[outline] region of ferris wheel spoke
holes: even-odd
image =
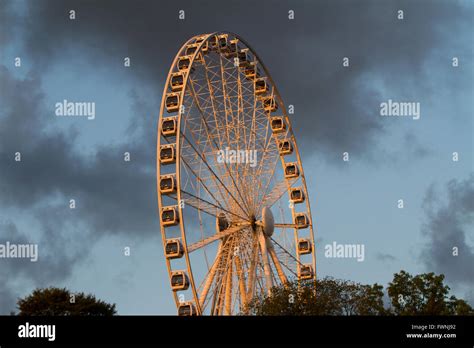
[[[254,178],[255,182],[257,182],[257,190],[256,197],[258,200],[260,196],[265,196],[266,193],[270,186],[276,170],[278,162],[278,152],[276,146],[271,150],[269,146],[271,146],[271,137],[270,137],[266,147],[264,148],[262,156]],[[260,203],[257,211],[264,205]],[[263,189],[262,188],[265,182],[267,183]],[[264,168],[266,166],[268,168],[266,172]],[[272,157],[272,152],[275,154]]]
[[[268,250],[266,240],[263,231],[259,231],[258,239],[259,239],[260,250],[262,255],[264,271],[266,283],[266,286],[268,295],[272,294],[271,293],[271,289],[273,286],[270,263],[269,264]]]
[[[234,261],[239,285],[239,292],[241,300],[241,308],[243,308],[247,305],[246,294],[247,292],[245,282],[245,277],[241,260],[239,256],[238,255],[234,257]]]
[[[275,223],[274,226],[276,228],[283,228],[281,229],[290,228],[298,228],[299,226],[295,224],[291,223]]]
[[[220,204],[217,202],[224,201],[225,203],[225,200],[218,200],[215,196],[211,189],[205,184],[204,180],[202,180],[201,176],[195,172],[189,163],[183,158],[182,159],[182,160],[185,165],[196,178],[197,182],[201,184],[204,189],[217,204],[218,207],[223,210],[229,212],[229,209],[224,207]],[[222,192],[219,191],[219,193],[222,197]],[[209,202],[209,204],[214,205],[214,204]]]
[[[248,221],[248,218],[244,217],[233,212],[219,205],[214,204],[202,198],[196,196],[191,193],[181,190],[181,196],[184,197],[184,203],[198,210],[198,211],[202,211],[208,214],[217,218],[220,212],[224,211],[236,217],[241,220]],[[173,195],[170,197],[177,199],[177,197]]]
[[[222,181],[219,177],[210,166],[208,162],[204,159],[202,154],[196,149],[183,133],[182,134],[183,138],[190,144],[192,148],[201,159],[203,162],[208,168],[211,174],[217,179],[224,189],[228,192],[230,196],[241,209],[244,214],[248,214],[246,210],[242,207],[238,200],[234,197],[227,187]]]
[[[274,265],[277,271],[278,276],[280,279],[281,283],[285,284],[289,281],[288,280],[280,262],[274,248],[272,243],[271,242],[268,238],[266,238],[268,250]]]
[[[199,297],[200,301],[200,304],[201,308],[204,308],[207,297],[209,290],[210,289],[214,279],[214,277],[219,266],[221,260],[223,244],[221,243],[218,248],[217,254],[215,258],[214,262],[211,268],[208,272],[208,273],[204,278],[205,281],[202,292],[201,292]]]
[[[217,314],[222,314],[224,309],[225,297],[227,286],[227,277],[229,270],[229,265],[232,261],[232,254],[231,250],[233,249],[234,244],[234,240],[231,236],[231,243],[225,248],[226,252],[225,261],[223,266],[220,271],[220,279],[217,290],[217,301],[215,310],[217,310]]]
[[[283,180],[274,185],[271,191],[265,194],[260,203],[259,208],[260,209],[265,206],[266,207],[270,208],[271,207],[282,197],[284,193],[288,191],[297,180],[297,179],[294,178],[292,179]]]
[[[216,258],[215,270],[212,279],[208,279],[210,284],[208,284],[209,288],[207,292],[209,294],[209,289],[213,289],[212,292],[213,293],[211,307],[211,314],[214,313],[217,301],[216,295],[221,285],[223,270],[225,267],[226,260],[228,256],[229,249],[229,245],[232,243],[233,239],[231,238],[225,238],[219,245],[219,254],[220,254],[219,258]],[[206,306],[206,298],[203,298],[204,306]]]
[[[253,299],[255,288],[256,275],[258,258],[259,258],[258,242],[255,237],[254,241],[250,257],[251,257],[249,271],[247,291],[247,300],[250,301]]]
[[[234,113],[232,109],[232,105],[228,106],[229,102],[231,105],[230,98],[227,92],[227,80],[225,76],[224,64],[222,55],[219,55],[220,59],[221,69],[221,78],[224,106],[225,111],[224,116],[226,124],[226,128],[227,142],[230,146],[231,142],[230,128],[228,122],[228,116],[230,115],[232,119],[232,125],[235,125]],[[234,185],[234,186],[247,209],[250,211],[249,205],[246,199],[244,199],[243,195],[240,190],[232,174],[232,170],[230,170],[225,160],[224,165],[228,171]],[[244,186],[241,180],[240,176],[236,177],[239,181],[240,186]]]
[[[205,183],[202,179],[200,175],[194,170],[192,165],[183,157],[181,157],[181,160],[185,166],[185,168],[189,170],[196,179],[198,183],[200,183],[204,189],[212,198],[216,203],[222,201],[220,202],[225,202],[227,201],[220,190],[219,191],[219,193],[222,199],[221,200],[217,199],[212,191]],[[229,211],[229,209],[224,208],[222,205],[218,204],[219,207],[226,211]],[[166,140],[169,145],[170,143],[168,139],[167,138]],[[219,185],[218,188],[219,189]]]
[[[202,164],[205,164],[209,171],[210,167],[207,161],[205,152],[199,152],[190,141],[187,137],[183,135],[187,144],[195,153],[201,156],[197,156],[202,160],[197,163],[195,160],[195,163],[200,165],[198,170],[200,174],[202,170]],[[226,202],[229,200],[227,195],[222,192],[222,186],[218,184],[223,182],[219,178],[219,176],[222,176],[222,172],[218,177],[213,171],[211,177],[214,183],[217,190],[221,198],[221,201]],[[204,182],[202,179],[202,175],[198,174],[193,170],[192,171],[193,175],[202,183]],[[194,133],[192,129],[189,129],[191,136],[197,144],[198,142],[194,137]],[[215,201],[219,201],[211,194]],[[231,193],[227,190],[228,194]],[[190,164],[187,165],[190,166]]]
[[[196,95],[194,84],[192,79],[190,79],[190,90],[194,102],[201,115],[201,120],[204,125],[205,131],[206,129],[207,139],[212,148],[214,146],[214,156],[217,156],[218,149],[214,139],[213,140],[210,134],[210,128],[206,120],[206,115],[202,108],[200,103]],[[186,140],[191,147],[198,155],[203,155],[199,156],[209,169],[211,169],[207,161],[206,156],[204,151],[199,152],[193,144],[192,144],[187,137]],[[236,185],[233,177],[231,172],[228,167],[226,163],[224,162],[227,172],[230,176],[234,184],[234,186],[237,191],[242,199],[242,200],[245,205],[245,200],[243,199],[239,189]],[[219,169],[220,175],[216,176],[214,172],[211,173],[218,179],[221,184],[223,184],[219,177],[224,177],[223,173]],[[226,185],[222,185],[226,188],[226,190],[232,197],[238,203],[232,195],[232,194],[228,189],[227,191]],[[194,139],[194,132],[191,131],[191,135]],[[197,144],[201,142],[196,140],[196,139],[193,140]]]
[[[205,114],[202,109],[199,102],[196,98],[193,85],[192,80],[190,84],[191,93],[194,99],[194,101],[201,115],[201,119],[204,124],[207,135],[208,142],[213,146],[214,144],[214,156],[217,156],[218,147],[214,139],[211,139],[209,128],[209,126],[207,123]],[[199,151],[196,148],[183,133],[183,136],[187,142],[195,152],[212,172],[212,173],[219,181],[235,201],[239,203],[232,194],[227,188],[219,177],[211,169],[207,161],[206,157],[205,152]],[[231,188],[234,188],[237,192],[242,200],[242,203],[248,207],[245,199],[244,199],[240,190],[236,183],[231,171],[228,166],[226,162],[223,163],[227,172],[232,181],[233,185]],[[220,173],[220,177],[225,177],[221,171]],[[191,130],[191,137],[194,134]],[[196,143],[200,143],[199,142],[194,139]],[[244,210],[242,206],[238,205]]]
[[[271,241],[276,245],[285,253],[297,263],[297,264],[302,265],[303,265],[295,256],[280,244],[274,239],[275,238],[270,237]]]
[[[189,253],[190,253],[203,247],[204,247],[213,242],[236,233],[242,230],[251,225],[250,223],[243,223],[243,224],[231,227],[228,229],[221,232],[216,232],[216,234],[212,236],[195,243],[191,244],[187,249]]]
[[[226,283],[225,294],[225,315],[229,315],[231,314],[232,302],[232,290],[233,270],[233,265],[232,261],[231,261],[228,266]]]
[[[211,100],[214,119],[216,126],[216,130],[219,130],[220,126],[217,115],[216,108],[216,98],[214,88],[211,83],[209,77],[209,69],[207,65],[208,64],[204,64],[206,75],[208,82],[208,87]],[[249,210],[248,204],[242,195],[239,188],[236,183],[232,172],[226,162],[224,162],[225,167],[232,181],[235,188],[243,202]],[[228,134],[227,115],[227,111],[225,99],[225,91],[223,88],[225,116],[226,124],[223,129],[226,129],[226,133],[228,137],[227,145],[230,145],[230,139]],[[212,141],[214,143],[216,151],[225,149],[221,135],[218,131],[218,136],[220,147],[219,149],[213,138]],[[209,127],[206,122],[204,115],[203,116],[207,128]],[[222,61],[220,65],[222,69]]]

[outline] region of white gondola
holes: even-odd
[[[202,45],[201,50],[201,52],[206,53],[208,52],[208,41],[207,41]],[[202,37],[198,37],[195,42],[196,44],[200,44],[202,42],[206,39],[206,36],[200,36]]]
[[[184,249],[180,239],[167,239],[165,243],[165,254],[166,258],[171,259],[181,258],[182,257],[184,253]]]
[[[301,280],[307,280],[312,279],[314,278],[314,274],[312,265],[308,264],[305,264],[300,266],[300,272],[299,276]]]
[[[305,196],[303,190],[300,188],[291,188],[290,193],[290,199],[292,202],[293,203],[303,203],[305,200]]]
[[[225,51],[228,47],[228,36],[227,34],[217,35],[217,42],[218,46],[221,51]]]
[[[177,66],[179,71],[185,71],[189,69],[191,62],[191,60],[192,56],[182,56],[178,58]]]
[[[197,50],[199,46],[199,43],[193,43],[195,44],[190,44],[186,46],[185,53],[186,56],[190,56],[194,54]]]
[[[308,254],[312,252],[312,244],[310,240],[308,239],[303,238],[298,240],[298,253],[301,255]]]
[[[185,271],[173,271],[171,274],[171,287],[173,291],[176,291],[187,290],[189,286],[189,279]]]
[[[219,232],[221,232],[229,228],[230,224],[225,214],[223,213],[219,213],[216,218],[216,230]]]
[[[210,37],[208,42],[209,44],[209,48],[213,50],[217,49],[218,45],[218,39],[217,35],[214,35]]]
[[[227,58],[238,55],[237,54],[238,48],[238,45],[239,39],[234,39],[230,40],[226,52],[226,56]]]
[[[258,78],[254,80],[254,90],[256,95],[261,95],[267,93],[269,89],[268,88],[266,81],[266,78]]]
[[[161,221],[164,227],[165,226],[170,226],[177,225],[179,222],[179,217],[175,206],[172,207],[166,207],[162,208],[161,215]]]
[[[245,67],[244,72],[245,76],[248,80],[252,80],[256,78],[257,76],[257,63],[255,62],[251,62]]]
[[[166,103],[165,101],[166,106],[166,110],[169,112],[173,112],[178,111],[179,107],[180,92],[176,92],[174,93],[168,93],[166,96]]]
[[[160,150],[160,163],[163,164],[171,164],[176,162],[176,155],[175,148],[174,144],[168,144],[164,145],[161,145]]]
[[[262,102],[264,110],[267,111],[273,112],[277,110],[278,108],[275,98],[272,96],[266,96],[262,98]]]
[[[293,147],[290,141],[285,139],[284,140],[280,140],[278,143],[278,147],[280,155],[285,155],[292,154],[293,152]]]
[[[276,116],[271,118],[271,124],[272,132],[276,134],[277,133],[281,133],[285,131],[286,129],[286,125],[283,119],[284,118],[280,116]]]
[[[170,116],[172,117],[167,117],[162,119],[161,122],[161,134],[164,136],[175,136],[177,133],[177,116]]]
[[[296,215],[295,213],[294,220],[295,228],[298,229],[303,229],[308,227],[309,225],[309,221],[306,214],[304,213],[297,213]]]
[[[160,177],[160,181],[159,185],[160,191],[163,194],[168,194],[175,193],[176,191],[176,182],[175,175],[163,175],[161,176]]]
[[[296,162],[291,162],[286,164],[285,163],[285,168],[284,175],[285,173],[285,178],[289,179],[290,178],[295,178],[299,176],[299,171],[298,166]]]
[[[170,84],[172,91],[181,91],[183,87],[184,83],[184,73],[182,72],[176,72],[171,75]]]
[[[244,67],[245,67],[250,63],[251,59],[249,53],[249,49],[247,48],[243,49],[240,49],[242,50],[238,51],[237,55],[239,67],[243,68]]]
[[[192,316],[197,315],[196,309],[194,303],[190,302],[182,302],[184,303],[180,303],[178,307],[178,316]]]

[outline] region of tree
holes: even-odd
[[[299,284],[295,281],[273,288],[271,297],[264,294],[256,297],[247,306],[245,314],[264,315],[400,315],[474,315],[474,310],[467,302],[454,296],[448,297],[450,289],[444,282],[444,275],[437,275],[430,273],[413,276],[403,270],[395,274],[387,289],[388,295],[391,301],[391,308],[385,308],[383,302],[384,290],[380,284],[366,285],[346,280],[334,279],[329,277],[313,282]]]
[[[312,282],[298,284],[297,280],[284,285],[272,288],[272,296],[262,295],[256,298],[248,305],[247,312],[250,314],[261,315],[377,315],[384,314],[385,310],[383,306],[383,287],[377,284],[371,285],[363,285],[358,283],[326,277],[326,278]]]
[[[394,314],[401,315],[459,315],[474,314],[473,309],[463,300],[458,299],[454,296],[448,297],[450,287],[443,284],[444,278],[444,274],[436,275],[433,273],[427,273],[414,276],[402,270],[394,275],[393,281],[389,283],[387,290],[390,298]]]
[[[109,304],[103,301],[97,299],[92,294],[86,295],[83,293],[72,293],[65,288],[57,288],[51,287],[44,289],[35,289],[32,294],[22,299],[19,299],[17,303],[19,311],[19,315],[36,316],[44,316],[48,315],[55,316],[111,316],[116,314],[115,304]]]

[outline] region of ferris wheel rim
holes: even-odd
[[[239,40],[245,47],[249,49],[256,60],[262,68],[274,89],[274,93],[281,108],[285,120],[288,127],[288,131],[295,147],[295,153],[301,174],[301,185],[307,198],[306,201],[307,212],[309,219],[309,228],[311,240],[314,242],[313,221],[309,201],[309,196],[301,158],[291,123],[285,108],[283,100],[266,66],[253,48],[243,39],[240,36],[230,32],[212,32],[214,33],[193,36],[184,43],[178,51],[173,61],[169,70],[163,92],[158,125],[157,150],[157,185],[158,207],[161,215],[163,207],[161,199],[160,185],[161,169],[160,163],[158,159],[158,152],[162,143],[161,140],[161,121],[164,116],[165,102],[165,98],[169,91],[170,79],[178,61],[186,47],[199,38],[206,37],[200,43],[198,49],[191,55],[189,68],[193,67],[195,59],[201,51],[205,43],[208,43],[211,37],[224,34],[231,35]],[[186,231],[184,217],[181,206],[178,204],[179,223],[180,227],[190,284],[193,293],[194,301],[198,314],[202,314],[202,310],[196,288],[192,266],[189,257],[189,246],[186,239]],[[183,115],[180,111],[177,116],[176,154],[177,158],[176,165],[177,202],[181,202],[181,165],[180,154],[182,145],[181,124]],[[186,88],[191,74],[186,74],[183,87],[183,92],[179,98],[179,108],[183,104]],[[160,219],[160,226],[163,248],[165,247],[166,236]],[[315,276],[316,274],[316,267],[315,252],[313,249],[312,256],[312,262]],[[172,270],[170,260],[166,259],[169,278],[171,279]],[[178,307],[180,302],[177,292],[173,292],[176,304]]]

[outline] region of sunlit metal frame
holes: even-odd
[[[309,198],[302,164],[296,140],[282,99],[270,75],[262,61],[251,47],[241,38],[229,32],[216,32],[214,33],[194,36],[181,46],[171,65],[165,84],[160,110],[157,141],[157,182],[158,210],[160,214],[160,227],[164,250],[168,237],[166,232],[167,226],[161,223],[161,212],[163,208],[163,196],[169,195],[160,193],[161,162],[159,156],[160,146],[171,143],[168,137],[163,136],[161,130],[161,120],[170,116],[166,110],[166,96],[172,93],[179,93],[179,103],[177,119],[177,132],[174,138],[176,162],[165,166],[175,166],[176,187],[175,198],[178,203],[185,199],[186,204],[205,213],[214,215],[217,210],[224,211],[239,220],[238,224],[222,232],[216,231],[214,235],[191,245],[187,243],[185,227],[186,223],[181,204],[176,205],[179,219],[180,237],[184,251],[183,256],[186,263],[186,270],[193,299],[187,299],[186,303],[194,303],[196,314],[205,314],[203,309],[207,302],[212,302],[213,311],[208,314],[234,314],[232,300],[234,288],[238,289],[242,311],[253,297],[257,281],[262,283],[262,287],[269,295],[274,282],[271,266],[272,262],[280,282],[285,283],[288,279],[275,248],[279,248],[295,259],[296,272],[292,272],[299,279],[302,264],[298,250],[299,231],[293,223],[275,223],[275,229],[293,229],[294,236],[295,256],[278,243],[272,236],[265,235],[262,229],[258,230],[259,222],[252,221],[246,213],[250,211],[258,211],[266,207],[270,207],[287,192],[289,199],[292,185],[297,179],[301,180],[299,187],[303,190],[305,210],[309,223],[309,238],[313,244],[311,250],[311,262],[315,281],[316,277],[316,258],[313,227]],[[259,187],[259,193],[264,192],[260,202],[255,202],[244,198],[237,184],[241,178],[231,176],[236,173],[226,168],[235,186],[231,188],[234,194],[220,181],[219,176],[206,161],[205,154],[199,154],[197,149],[193,148],[198,154],[201,161],[207,165],[215,177],[216,186],[223,192],[220,196],[235,200],[234,209],[225,209],[221,201],[213,195],[214,202],[205,201],[194,195],[183,190],[181,179],[183,144],[193,147],[192,142],[186,138],[186,134],[183,124],[183,104],[189,88],[191,94],[195,92],[190,81],[190,74],[196,61],[206,60],[203,55],[213,48],[207,43],[215,36],[226,39],[228,43],[236,39],[237,52],[247,49],[254,58],[253,64],[260,66],[264,74],[254,78],[265,78],[278,108],[278,113],[283,116],[286,128],[281,134],[275,133],[270,136],[276,144],[283,137],[291,142],[298,166],[300,176],[296,179],[287,179],[272,186],[270,178],[266,187]],[[209,268],[200,293],[194,279],[190,257],[190,253],[218,240],[220,242],[213,265]],[[184,74],[182,94],[170,88],[170,79],[176,71]],[[232,256],[232,249],[245,244],[252,254],[247,256],[251,264],[247,267],[239,255]],[[177,63],[183,55],[190,58],[189,67],[185,69],[178,69]],[[174,270],[172,264],[173,259],[165,258],[170,281]],[[222,51],[216,48],[222,59],[233,59],[230,51]],[[178,295],[179,290],[172,292],[178,309],[181,303]],[[186,55],[187,47],[192,44],[197,47],[192,55]],[[208,298],[212,283],[217,289],[212,299]],[[292,222],[296,215],[295,206],[290,205]],[[258,279],[257,270],[263,268],[264,279]],[[281,167],[285,167],[285,156],[280,154]],[[246,266],[248,274],[247,284],[242,273]],[[233,278],[234,267],[238,281],[234,283]],[[239,64],[236,69],[244,69],[246,64]],[[221,262],[225,262],[224,272],[219,266]],[[258,231],[254,235],[242,231]],[[268,112],[268,124],[271,120],[271,112]],[[260,165],[263,166],[263,158]]]

